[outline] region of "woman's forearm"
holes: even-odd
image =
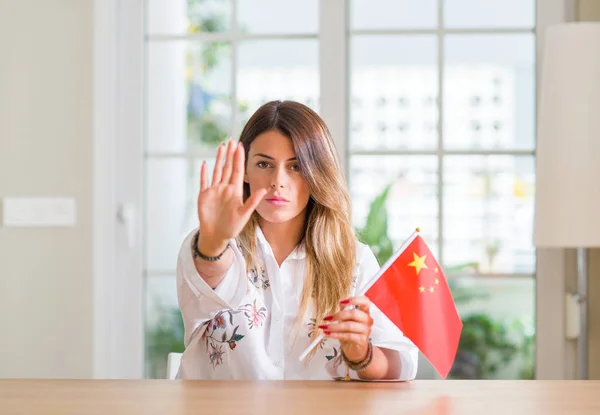
[[[231,249],[226,249],[228,241],[214,241],[199,234],[197,242],[197,250],[208,256],[215,256],[223,252],[222,257],[217,261],[206,261],[199,257],[194,259],[195,266],[198,273],[211,288],[215,288],[223,279],[233,262],[233,254]],[[195,242],[195,239],[191,242]]]
[[[399,355],[396,350],[389,349],[373,346],[373,358],[371,364],[365,369],[357,373],[361,379],[370,380],[381,380],[398,379],[400,376],[400,367],[401,363]]]

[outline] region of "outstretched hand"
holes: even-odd
[[[214,241],[227,241],[232,238],[237,237],[249,219],[252,213],[267,193],[267,189],[261,189],[254,192],[244,203],[243,198],[243,184],[245,165],[245,153],[242,143],[236,144],[231,139],[227,145],[223,144],[218,148],[212,180],[209,186],[206,161],[202,163],[200,178],[200,189],[197,204],[197,208],[202,238],[208,238]]]

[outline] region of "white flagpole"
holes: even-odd
[[[420,233],[420,228],[416,228],[416,229],[405,241],[401,246],[386,262],[380,269],[371,279],[364,290],[365,293],[385,271],[401,254],[406,248],[416,237]],[[321,334],[315,338],[299,357],[299,361],[302,361],[306,358],[313,348],[317,346],[323,339],[325,335]],[[356,285],[352,289],[352,297],[356,295]],[[344,309],[349,309],[355,306],[348,306]]]

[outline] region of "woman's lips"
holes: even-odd
[[[279,197],[272,197],[266,199],[268,203],[269,203],[275,206],[283,206],[290,202],[287,199]]]

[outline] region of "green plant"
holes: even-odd
[[[203,146],[216,146],[229,136],[231,125],[231,117],[228,113],[227,107],[231,106],[231,111],[236,111],[236,119],[246,121],[249,117],[249,106],[247,101],[238,99],[234,103],[231,94],[223,93],[215,93],[207,83],[221,61],[228,58],[231,51],[231,44],[227,42],[203,42],[195,43],[188,53],[186,70],[188,74],[187,85],[188,100],[187,105],[187,129],[188,139],[191,144]],[[215,6],[215,2],[211,0],[188,0],[188,33],[192,34],[200,32],[207,33],[224,32],[227,28],[227,23],[231,17],[224,12],[219,12],[210,6]],[[249,30],[242,24],[237,30],[244,34]]]
[[[524,358],[525,363],[520,371],[520,379],[524,379],[531,380],[535,379],[535,335],[531,333],[524,332],[523,341],[520,350]]]
[[[383,264],[393,253],[393,244],[388,235],[388,216],[386,206],[386,202],[391,188],[391,184],[386,186],[382,192],[375,198],[371,204],[364,227],[356,230],[357,235],[359,239],[363,243],[370,246],[378,260],[379,264]]]
[[[158,306],[158,320],[147,328],[146,335],[146,377],[150,378],[161,379],[166,378],[166,371],[167,357],[170,352],[177,352],[182,353],[184,350],[183,338],[184,340],[184,326],[180,310],[177,308]]]
[[[196,45],[189,50],[187,58],[188,66],[187,71],[189,75],[187,81],[188,104],[187,109],[187,129],[189,142],[197,144],[215,145],[223,141],[229,129],[230,117],[223,117],[213,110],[215,103],[232,101],[230,95],[212,93],[206,83],[211,73],[230,49],[230,45],[226,42],[204,42]],[[210,10],[207,0],[188,0],[188,16],[189,22],[188,33],[192,34],[199,32],[209,33],[214,32],[221,32],[225,29],[228,18],[226,14],[213,11],[207,14],[205,10]]]
[[[509,363],[514,357],[518,349],[517,344],[509,339],[507,327],[499,321],[493,319],[485,313],[474,313],[463,318],[463,329],[455,362],[450,373],[450,378],[469,379],[476,379],[489,378],[498,372],[500,367]]]

